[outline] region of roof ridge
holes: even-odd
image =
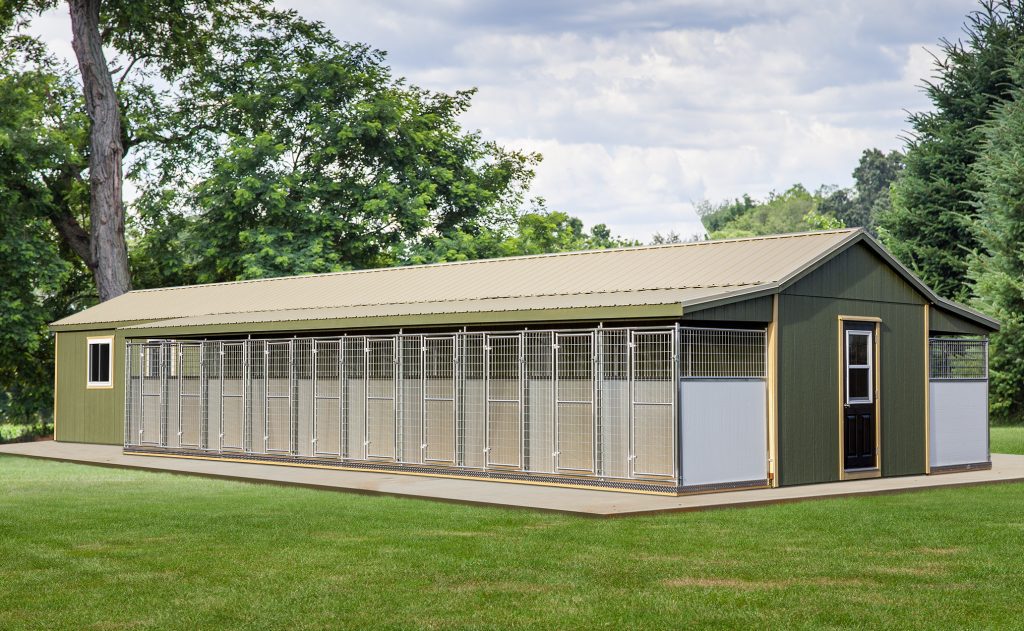
[[[833,230],[811,231],[714,240],[710,239],[683,243],[663,244],[653,244],[612,248],[511,256],[461,261],[454,261],[376,268],[319,273],[217,282],[133,290],[128,293],[146,293],[200,287],[217,287],[231,285],[262,283],[303,278],[319,278],[333,276],[378,273],[401,270],[460,266],[491,263],[513,260],[523,260],[588,255],[597,255],[618,252],[681,248],[720,245],[733,243],[819,236],[843,233],[852,233],[862,230],[861,228],[843,228]]]

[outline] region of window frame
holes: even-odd
[[[100,336],[98,337],[87,337],[86,356],[86,389],[112,389],[114,382],[114,340],[113,336]],[[106,345],[108,349],[108,380],[104,381],[93,381],[91,368],[92,346]]]
[[[874,330],[847,329],[845,333],[845,373],[844,377],[845,393],[845,403],[849,405],[868,404],[873,404],[875,399],[874,394]],[[867,397],[850,397],[850,374],[852,370],[862,370],[867,369]],[[852,364],[850,358],[851,337],[860,336],[866,338],[867,364]]]

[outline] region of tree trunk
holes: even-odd
[[[116,92],[103,51],[99,25],[100,0],[68,0],[73,38],[72,42],[80,70],[87,112],[91,120],[89,155],[90,201],[90,245],[93,264],[92,268],[100,300],[108,300],[131,290],[124,230],[124,209],[122,197],[122,167],[123,151],[120,114]]]

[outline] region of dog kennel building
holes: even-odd
[[[134,291],[56,322],[55,437],[61,441],[120,444],[131,453],[425,474],[668,493],[821,482],[864,477],[910,475],[989,466],[986,334],[997,329],[996,321],[937,296],[860,229],[521,257]]]

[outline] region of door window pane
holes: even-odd
[[[869,334],[851,334],[848,339],[849,347],[848,361],[850,366],[866,366],[868,363],[868,356]]]
[[[848,372],[848,401],[870,401],[870,371],[866,368],[850,368]]]

